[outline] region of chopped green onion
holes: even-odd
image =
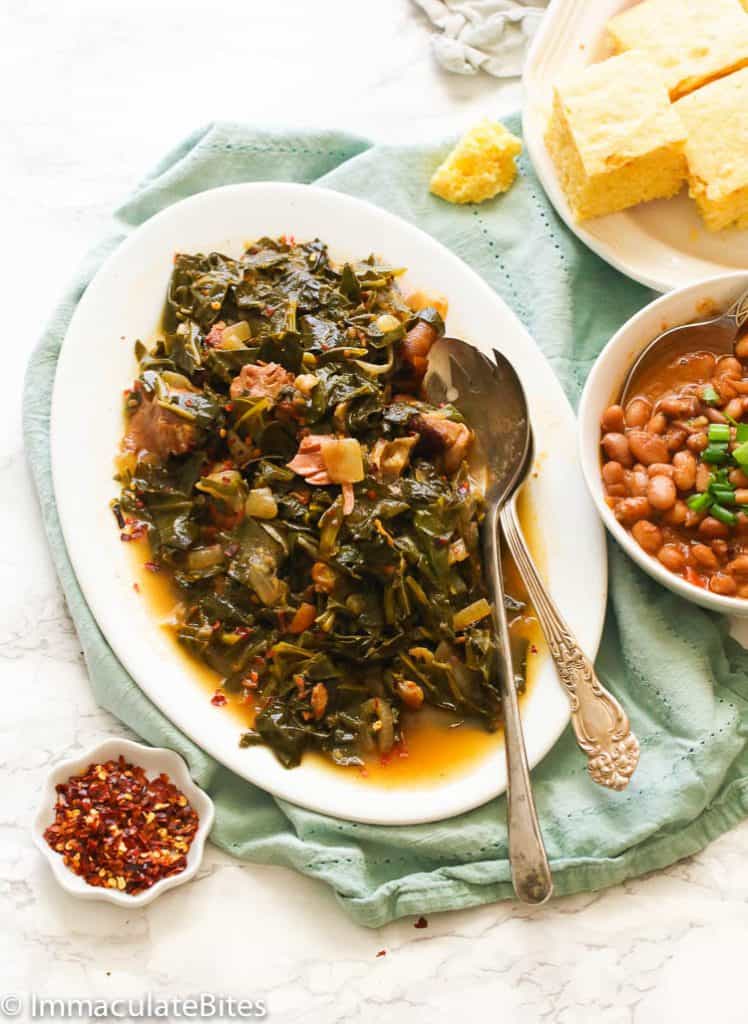
[[[711,494],[706,493],[695,494],[690,497],[687,501],[688,506],[694,511],[699,512],[708,508],[712,502]]]
[[[740,444],[732,453],[734,460],[742,467],[748,467],[748,441],[747,441]]]
[[[701,458],[705,463],[714,464],[720,464],[726,462],[729,458],[729,454],[726,443],[713,442],[701,453]],[[745,458],[748,463],[748,445],[745,445],[746,449]]]
[[[719,395],[712,385],[707,385],[703,390],[702,395],[702,399],[706,404],[713,405],[718,404],[720,400],[720,396]]]
[[[730,427],[726,424],[713,423],[715,424],[710,424],[708,431],[708,438],[710,442],[729,442],[730,438]]]
[[[732,489],[715,486],[715,487],[710,488],[710,492],[719,504],[733,504],[735,499],[735,491]]]
[[[729,526],[735,525],[737,521],[737,515],[718,504],[713,504],[710,510],[710,514],[715,518]]]
[[[748,441],[748,423],[736,423],[736,439],[740,445]]]

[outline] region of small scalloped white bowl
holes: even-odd
[[[656,558],[647,554],[617,520],[606,503],[601,476],[600,445],[600,422],[603,411],[617,400],[628,370],[638,355],[654,337],[666,328],[705,318],[704,309],[712,302],[718,311],[726,309],[748,285],[748,271],[739,271],[705,279],[665,294],[639,311],[618,330],[599,355],[589,375],[579,404],[578,417],[580,456],[585,481],[606,528],[632,559],[655,580],[680,596],[703,607],[729,615],[748,617],[748,600],[720,595],[699,588],[664,568]]]
[[[189,881],[196,875],[203,858],[205,843],[214,821],[214,806],[210,797],[193,782],[186,764],[181,756],[168,749],[151,747],[125,739],[111,738],[75,758],[60,762],[48,775],[43,787],[40,806],[32,825],[33,840],[50,865],[53,875],[62,888],[74,896],[85,899],[106,901],[122,907],[131,908],[145,906],[165,892]],[[164,771],[186,797],[198,815],[199,825],[187,857],[187,865],[182,872],[158,881],[148,889],[136,894],[131,894],[117,890],[89,885],[64,864],[63,857],[52,849],[44,839],[44,831],[55,820],[56,786],[85,771],[90,764],[116,759],[121,755],[129,762],[142,767],[150,779]]]

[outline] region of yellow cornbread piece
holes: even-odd
[[[739,0],[644,0],[614,17],[606,26],[616,52],[641,50],[662,67],[671,99],[675,100],[702,85],[748,64],[748,18]]]
[[[644,55],[633,51],[589,66],[560,82],[555,88],[553,110],[546,136],[546,144],[575,218],[581,220],[622,210],[637,203],[676,194],[685,180],[687,167],[684,154],[685,132],[669,100],[660,69]]]
[[[735,223],[738,227],[748,228],[748,67],[707,85],[679,101],[675,106],[688,134],[686,149],[689,173],[689,193],[695,199],[706,227],[715,232]]]
[[[521,141],[500,123],[484,119],[467,132],[433,174],[429,186],[432,193],[452,203],[479,203],[509,189],[515,179],[517,171],[515,159],[522,149]]]

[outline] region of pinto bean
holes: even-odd
[[[601,421],[602,428],[606,432],[623,432],[626,426],[623,408],[619,405],[612,405],[606,409],[602,416]]]
[[[626,467],[630,467],[633,463],[628,440],[625,434],[616,432],[605,433],[601,441],[601,445],[608,459],[615,461]]]
[[[606,487],[607,495],[612,498],[626,498],[629,494],[629,489],[625,483],[620,483],[618,484],[607,484]]]
[[[627,426],[631,428],[639,428],[644,426],[648,421],[651,415],[652,405],[647,399],[641,398],[634,398],[627,404],[625,412],[625,421]]]
[[[732,387],[737,394],[742,395],[748,395],[748,379],[737,380],[733,378],[730,382]]]
[[[737,575],[744,575],[748,576],[748,555],[745,554],[741,554],[727,564],[727,570],[731,573]]]
[[[709,589],[718,594],[725,596],[734,596],[737,591],[737,583],[731,576],[725,573],[717,572],[709,579]]]
[[[623,499],[616,504],[615,511],[616,518],[624,525],[630,527],[639,520],[647,518],[651,513],[651,507],[648,500],[643,496],[637,496]]]
[[[711,516],[706,516],[699,525],[699,532],[701,536],[709,539],[720,538],[725,538],[729,536],[729,530],[726,524]]]
[[[680,572],[685,568],[686,562],[686,558],[682,551],[674,544],[665,544],[659,551],[657,556],[661,563],[669,570],[673,572]]]
[[[715,539],[711,541],[711,548],[722,562],[726,559],[728,552],[728,544],[726,540],[722,539]]]
[[[710,547],[701,543],[696,543],[691,546],[690,552],[692,559],[698,566],[712,570],[716,570],[719,564],[716,556]]]
[[[736,342],[734,350],[735,356],[741,359],[745,359],[748,358],[748,331]]]
[[[676,526],[684,524],[688,516],[691,511],[684,501],[677,499],[672,508],[663,513],[662,517],[663,521],[669,525]]]
[[[697,462],[695,457],[691,451],[678,451],[673,456],[673,479],[676,486],[680,491],[688,491],[693,489],[696,480]]]
[[[714,382],[720,397],[719,405],[724,406],[730,400],[735,398],[738,393],[736,386],[737,381],[734,378],[722,377]]]
[[[706,449],[708,445],[708,437],[706,433],[702,432],[696,432],[689,436],[686,442],[687,447],[692,451],[698,453]]]
[[[705,463],[699,462],[696,469],[695,484],[696,490],[702,493],[708,489],[711,474],[709,468]]]
[[[676,452],[682,448],[687,438],[688,434],[687,430],[683,428],[675,428],[663,436],[669,452]]]
[[[652,507],[659,511],[666,511],[674,506],[676,499],[676,486],[672,479],[664,475],[658,475],[651,478],[647,489],[647,497]]]
[[[666,463],[670,461],[667,447],[664,441],[656,435],[639,430],[631,430],[628,435],[628,443],[630,451],[636,460],[648,466],[653,463]]]
[[[736,468],[729,472],[728,477],[729,480],[732,485],[737,488],[748,488],[748,475],[745,474],[743,470]]]
[[[663,475],[672,478],[674,477],[675,470],[674,466],[666,463],[654,463],[647,467],[647,472],[650,477],[653,477],[659,475]]]
[[[697,414],[699,407],[699,400],[692,396],[667,395],[657,403],[657,409],[669,417],[673,419],[687,418]]]
[[[717,360],[715,371],[715,376],[720,377],[735,378],[740,379],[743,374],[742,366],[738,359],[733,356],[723,356]]]
[[[726,423],[728,422],[726,418],[720,410],[712,407],[708,407],[705,413],[706,417],[713,423]]]
[[[643,466],[638,466],[631,470],[626,471],[625,478],[628,491],[631,496],[644,496],[647,490],[649,478]]]
[[[738,421],[743,415],[745,410],[745,403],[744,399],[740,397],[736,397],[731,399],[724,408],[724,413],[726,418],[731,418]]]
[[[625,479],[624,474],[624,470],[621,464],[615,461],[609,461],[602,466],[602,477],[607,486],[614,485],[623,483]]]
[[[748,504],[748,488],[738,488],[735,492],[735,502],[740,505],[744,505]]]
[[[631,531],[633,536],[642,548],[650,554],[657,554],[663,543],[663,537],[661,529],[649,520],[642,519],[634,524]]]
[[[652,416],[645,426],[646,431],[651,434],[658,435],[664,433],[667,427],[667,420],[663,413],[657,413],[653,416]]]

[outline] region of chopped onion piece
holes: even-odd
[[[278,508],[276,501],[269,487],[262,487],[250,491],[245,503],[245,511],[248,516],[252,516],[260,519],[272,519],[277,516]]]
[[[353,483],[360,482],[365,477],[361,445],[355,438],[344,438],[340,439],[324,438],[321,443],[322,460],[330,480],[334,483]]]
[[[477,601],[467,606],[454,614],[453,619],[453,627],[455,631],[460,631],[465,629],[491,614],[491,606],[485,598],[482,598]]]
[[[221,336],[220,347],[224,349],[243,347],[244,343],[250,339],[251,335],[250,327],[248,321],[240,321],[224,329]]]

